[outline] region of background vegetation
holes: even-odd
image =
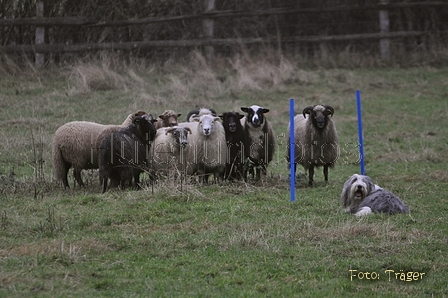
[[[243,50],[241,54],[209,64],[198,52],[192,52],[186,59],[169,59],[161,64],[137,59],[125,60],[108,52],[92,60],[86,58],[66,67],[36,71],[31,62],[25,67],[7,59],[1,66],[4,74],[0,79],[0,263],[0,296],[17,297],[41,296],[64,297],[97,296],[132,297],[187,297],[288,296],[323,297],[336,296],[439,297],[448,295],[447,183],[448,179],[448,69],[427,66],[416,68],[352,69],[302,68],[299,61],[272,54],[253,56]],[[251,104],[258,104],[272,109],[267,115],[274,127],[279,143],[276,158],[269,168],[269,176],[257,183],[227,182],[207,186],[187,185],[168,181],[137,191],[111,191],[101,195],[96,171],[84,171],[87,187],[65,190],[53,181],[51,165],[51,142],[53,133],[61,125],[72,120],[84,120],[102,123],[121,123],[130,112],[143,109],[156,115],[171,108],[186,115],[190,109],[205,106],[213,107],[219,112],[235,110]],[[320,103],[332,105],[335,109],[334,120],[340,135],[341,155],[336,168],[330,172],[330,183],[324,184],[321,170],[316,172],[314,189],[306,187],[307,179],[301,179],[296,192],[297,202],[289,202],[288,175],[284,158],[289,100],[292,96],[296,99],[296,114],[308,105]],[[412,208],[409,215],[375,215],[359,219],[344,213],[338,201],[343,182],[352,174],[359,172],[355,96],[356,88],[362,91],[366,166],[367,173],[379,184],[400,196]],[[385,274],[385,270],[426,273],[421,280],[405,282]],[[379,273],[379,280],[351,279],[349,270]]]
[[[237,11],[242,12],[275,9],[310,9],[315,11],[289,14],[215,18],[213,38],[263,38],[270,42],[254,44],[248,46],[252,52],[261,53],[268,48],[274,48],[285,55],[294,55],[303,62],[312,63],[317,56],[322,63],[329,55],[358,56],[364,57],[353,60],[351,67],[378,65],[378,60],[372,59],[379,56],[378,40],[373,39],[342,40],[329,42],[296,42],[295,38],[315,36],[340,36],[357,34],[380,33],[378,9],[371,9],[381,1],[377,0],[299,0],[245,0],[243,1],[216,1],[215,11]],[[440,5],[441,1],[399,0],[388,0],[389,4],[417,4],[426,3],[431,5],[414,5],[410,7],[395,7],[388,10],[390,32],[407,31],[425,32],[425,35],[393,38],[390,45],[391,64],[419,66],[424,60],[434,66],[444,64],[448,61],[445,49],[447,45],[447,30],[448,6]],[[96,24],[107,22],[139,19],[202,15],[205,10],[205,0],[184,1],[174,0],[93,0],[86,1],[44,0],[44,18],[75,18],[89,20]],[[118,26],[50,26],[46,28],[45,44],[82,44],[203,39],[203,20],[199,18],[136,25]],[[0,27],[0,46],[35,44],[35,26],[28,25],[16,26],[1,26]],[[34,18],[36,14],[36,0],[0,0],[0,19]],[[145,57],[153,60],[168,59],[188,56],[192,48],[147,48],[134,50],[127,53],[131,57]],[[73,63],[75,58],[82,57],[87,53],[73,54],[55,53],[46,58],[48,63]],[[214,47],[217,55],[228,57],[240,52],[240,47],[227,44]],[[325,61],[328,66],[334,67],[337,60]],[[33,60],[33,53],[28,53],[27,58]],[[339,8],[336,12],[330,8]]]

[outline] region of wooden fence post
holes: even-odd
[[[388,10],[386,9],[381,9],[379,12],[380,32],[381,34],[385,34],[389,33],[389,26],[390,22],[389,21]],[[390,57],[390,39],[386,38],[382,38],[384,39],[380,39],[380,45],[379,43],[380,49],[381,59],[384,60],[388,60]],[[379,4],[387,4],[389,0],[381,0]]]
[[[35,36],[35,43],[36,45],[45,43],[45,27],[36,27]],[[39,18],[43,18],[44,16],[44,2],[39,0],[36,4],[36,17]],[[45,57],[43,53],[37,53],[36,51],[35,56],[35,65],[41,69],[44,65]]]
[[[203,22],[203,32],[205,39],[211,39],[213,38],[214,26],[214,20],[212,19],[204,19]],[[213,59],[214,55],[214,49],[212,45],[206,45],[205,48],[205,54],[206,58],[210,61]],[[215,0],[205,0],[205,12],[207,12],[215,10]]]

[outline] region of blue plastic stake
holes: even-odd
[[[290,100],[290,137],[289,135],[290,141],[289,140],[290,146],[290,191],[291,195],[290,196],[291,202],[295,202],[295,162],[294,164],[295,158],[295,153],[294,132],[294,100],[292,97]]]
[[[356,93],[357,106],[358,122],[358,133],[360,148],[359,147],[360,153],[360,164],[361,174],[365,176],[364,161],[364,154],[363,139],[362,120],[361,103],[361,99],[360,90],[357,90]]]

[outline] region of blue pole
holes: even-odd
[[[294,164],[295,158],[295,153],[294,132],[294,100],[292,97],[290,100],[290,134],[289,138],[290,148],[290,190],[291,195],[290,196],[291,202],[295,202],[295,162]]]
[[[362,120],[361,103],[361,99],[360,90],[357,90],[356,93],[357,106],[358,122],[358,135],[360,147],[360,163],[361,175],[365,175],[364,160],[364,154],[363,139]]]

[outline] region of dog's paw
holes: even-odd
[[[362,216],[367,215],[372,213],[372,212],[371,208],[367,207],[363,207],[359,209],[355,214],[355,216],[359,217]]]

